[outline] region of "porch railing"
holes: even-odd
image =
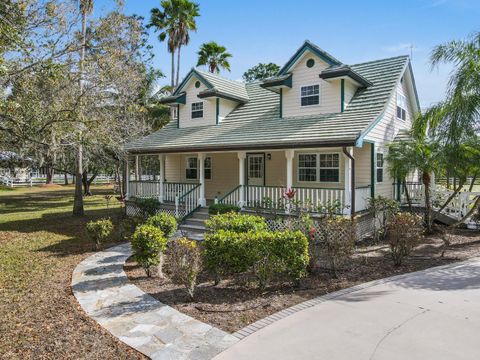
[[[185,194],[194,188],[199,186],[199,184],[197,183],[189,183],[169,182],[165,182],[164,185],[164,189],[163,198],[164,202],[175,202],[176,197],[179,196],[179,197]]]
[[[175,217],[182,219],[190,215],[200,206],[198,201],[200,194],[200,184],[193,184],[194,186],[189,190],[185,193],[180,196],[177,196],[175,200]]]
[[[366,210],[368,206],[368,202],[371,196],[371,189],[370,185],[366,186],[358,187],[355,190],[355,212]]]
[[[473,205],[478,196],[480,196],[480,192],[475,192],[461,191],[456,194],[450,202],[441,212],[441,213],[458,220],[462,219],[468,212]],[[425,198],[424,185],[420,183],[407,182],[406,184],[400,184],[400,202],[405,205],[408,203],[405,188],[408,192],[410,200],[413,206],[425,206]],[[430,188],[430,195],[433,209],[436,210],[440,209],[446,201],[446,200],[455,192],[441,185],[432,185]],[[393,185],[397,188],[397,184]]]
[[[220,203],[252,208],[272,209],[279,210],[284,210],[286,205],[285,194],[287,188],[279,186],[268,186],[240,185],[222,197],[217,200]],[[295,194],[292,200],[303,205],[309,204],[309,207],[316,208],[322,205],[331,204],[338,201],[343,210],[345,202],[343,189],[334,188],[330,189],[326,188],[312,188],[294,187]],[[242,205],[242,192],[243,191],[244,202]]]
[[[137,197],[141,198],[154,197],[159,198],[160,194],[160,181],[144,181],[146,180],[140,181],[135,180],[133,181],[129,181],[129,189],[128,193],[130,197]]]

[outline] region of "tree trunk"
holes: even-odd
[[[427,173],[423,173],[422,177],[423,179],[424,188],[425,194],[425,221],[427,230],[427,234],[432,232],[432,209],[430,197],[430,175]]]
[[[405,194],[410,211],[412,211],[412,205],[410,196],[407,185],[406,180],[405,178],[403,182],[403,183]]]
[[[179,76],[180,66],[180,62],[181,54],[180,56],[181,50],[181,44],[179,44],[178,48],[177,53],[176,76],[176,82],[175,86],[177,87],[179,82]]]
[[[45,167],[46,173],[46,184],[51,184],[55,183],[53,181],[54,173],[54,169],[52,165],[46,165],[46,169]]]
[[[86,170],[83,174],[82,179],[82,183],[84,190],[84,196],[91,196],[92,194],[90,190],[91,185],[95,178],[96,178],[97,174],[95,172],[89,179]]]
[[[475,173],[471,181],[469,188],[469,192],[472,192],[473,191],[473,187],[475,184],[476,178],[477,180],[478,173],[479,172]]]
[[[64,185],[69,185],[68,176],[68,174],[65,170],[64,175]]]
[[[79,137],[77,146],[76,163],[76,177],[75,190],[73,211],[73,215],[79,216],[83,216],[84,214],[82,187],[83,159],[82,131],[79,127]],[[84,91],[83,77],[84,69],[84,65],[86,45],[86,14],[84,11],[82,14],[82,38],[81,51],[79,65],[79,70],[80,78],[79,82],[80,92],[80,96],[82,96]],[[80,117],[83,110],[82,107],[82,101],[80,101]]]
[[[175,55],[173,50],[172,49],[171,56],[171,82],[172,92],[174,91],[175,87],[175,64],[174,55]]]

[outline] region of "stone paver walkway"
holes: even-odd
[[[79,303],[85,312],[111,333],[125,343],[153,359],[193,359],[197,360],[210,359],[225,349],[237,342],[237,338],[219,329],[194,319],[158,301],[129,282],[127,277],[123,270],[123,265],[131,254],[130,244],[123,244],[98,253],[89,257],[79,264],[73,272],[72,281],[72,290]]]

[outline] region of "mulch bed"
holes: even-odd
[[[125,266],[125,271],[133,283],[160,301],[171,306],[184,313],[228,332],[234,332],[256,321],[281,310],[310,299],[335,291],[366,282],[391,276],[415,271],[466,259],[480,255],[480,233],[462,229],[457,229],[448,235],[450,244],[443,257],[444,243],[438,234],[427,237],[422,245],[416,248],[400,267],[395,267],[390,257],[388,245],[384,244],[371,244],[365,242],[358,246],[352,259],[339,273],[339,277],[335,278],[325,270],[309,276],[296,285],[287,282],[275,284],[262,291],[253,285],[250,278],[245,275],[226,278],[217,286],[213,285],[212,277],[204,271],[200,274],[194,302],[190,301],[183,288],[170,282],[168,278],[169,268],[167,254],[164,269],[167,279],[161,279],[155,275],[151,278],[147,278],[142,268],[137,265],[133,259],[129,259]]]

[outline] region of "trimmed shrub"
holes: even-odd
[[[151,277],[151,268],[152,266],[161,264],[161,257],[166,247],[167,240],[162,231],[157,227],[150,225],[141,225],[136,228],[132,238],[131,242],[135,260],[143,267],[148,277]]]
[[[102,219],[95,221],[91,221],[86,224],[86,229],[90,238],[94,241],[95,246],[95,250],[99,250],[103,242],[108,239],[111,234],[113,229],[113,225],[111,219]]]
[[[196,242],[185,238],[180,238],[172,243],[169,251],[170,255],[170,266],[172,274],[171,279],[174,283],[179,284],[184,286],[189,296],[193,301],[194,297],[194,294],[197,282],[197,277],[201,269],[201,254]]]
[[[161,207],[161,205],[160,201],[156,198],[135,198],[134,201],[140,210],[143,217],[146,218],[157,214]]]
[[[238,233],[252,231],[262,231],[267,230],[267,226],[264,218],[259,216],[251,215],[239,214],[232,212],[224,214],[215,215],[205,222],[207,230],[210,232],[216,232],[222,230],[237,232]]]
[[[250,271],[255,275],[261,287],[265,287],[276,274],[286,274],[296,281],[305,275],[308,262],[308,240],[300,231],[271,232],[264,230],[258,231],[240,232],[220,230],[218,232],[206,234],[203,253],[204,264],[206,268],[215,274],[217,284],[221,275],[239,273]]]
[[[251,252],[251,257],[253,261],[253,271],[261,288],[265,288],[270,282],[275,275],[284,274],[288,275],[292,280],[298,280],[306,275],[306,268],[309,262],[308,243],[308,239],[300,231],[292,232],[293,231],[274,232],[262,231],[262,232],[242,234]]]
[[[235,205],[225,204],[217,203],[219,204],[213,204],[209,206],[209,213],[210,215],[214,215],[223,214],[231,212],[239,213],[241,208]]]
[[[404,258],[409,255],[414,248],[420,241],[423,235],[423,221],[420,215],[405,212],[396,214],[391,220],[388,225],[387,239],[390,247],[392,259],[396,266],[400,266]]]
[[[337,271],[342,265],[346,263],[354,251],[356,235],[355,222],[349,218],[340,216],[338,217],[327,217],[320,223],[319,227],[320,239],[313,240],[319,244],[319,256],[326,261],[330,270],[336,278],[338,275]],[[314,233],[313,228],[311,232],[314,238]]]
[[[161,230],[167,238],[169,238],[174,235],[177,229],[177,221],[174,216],[164,212],[161,212],[157,214],[152,216],[147,219],[146,224],[149,225],[155,226]]]

